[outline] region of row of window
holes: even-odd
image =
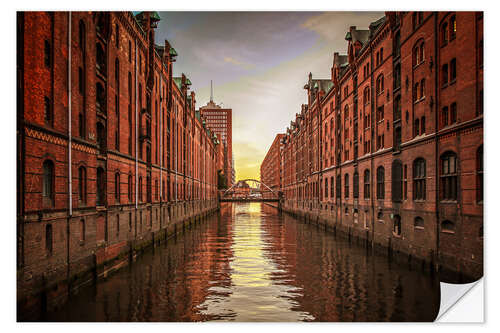
[[[454,152],[449,151],[443,154],[440,159],[440,199],[444,201],[456,201],[458,197],[458,182],[457,157]],[[399,160],[395,160],[392,165],[392,200],[396,202],[407,199],[407,168]],[[426,200],[426,161],[422,158],[417,158],[413,164],[413,200]],[[476,181],[477,201],[482,203],[483,197],[483,150],[481,145],[476,152]],[[325,198],[332,197],[340,198],[341,194],[341,176],[337,174],[336,185],[334,194],[334,177],[324,179],[324,194]],[[377,199],[385,199],[385,171],[384,167],[378,166],[376,176],[376,195]],[[364,181],[364,199],[370,199],[370,170],[365,170],[363,179]],[[359,176],[356,171],[353,176],[353,198],[359,198]],[[344,197],[349,198],[350,193],[349,184],[349,174],[344,174]]]
[[[45,206],[53,206],[54,204],[55,172],[54,163],[50,160],[45,160],[43,165],[42,195]],[[87,200],[87,169],[82,165],[78,170],[78,200],[84,204]],[[97,205],[105,205],[105,190],[106,186],[105,179],[105,172],[103,168],[97,168]],[[120,173],[115,173],[115,197],[118,201],[120,197]],[[129,202],[133,200],[133,184],[132,175],[128,175],[128,181],[127,185]],[[185,184],[188,188],[187,193],[193,193],[196,198],[201,194],[200,188],[189,184]],[[143,192],[143,181],[142,177],[139,177],[139,200],[144,201]],[[148,199],[150,199],[151,193],[151,185],[149,177],[147,179],[147,193]],[[158,180],[155,180],[155,199],[159,199],[159,192]],[[162,193],[165,193],[165,181],[162,181]]]

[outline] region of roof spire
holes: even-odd
[[[211,81],[211,89],[210,102],[213,103],[213,92],[212,79]]]

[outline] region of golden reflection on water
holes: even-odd
[[[203,314],[220,316],[221,313],[234,313],[231,320],[242,321],[283,321],[314,320],[313,316],[302,311],[295,311],[291,308],[297,307],[297,302],[292,299],[299,292],[301,288],[280,284],[271,278],[271,273],[278,271],[277,265],[265,253],[267,236],[262,228],[261,209],[261,204],[253,202],[236,206],[231,248],[233,255],[233,259],[230,264],[231,274],[231,292],[225,299],[221,300],[219,298],[213,299],[209,296],[205,302],[200,307],[205,309]]]

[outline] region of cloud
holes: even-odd
[[[224,57],[224,62],[230,63],[235,65],[238,66],[242,67],[246,69],[251,69],[255,67],[255,65],[247,63],[240,61],[237,60],[231,57]]]

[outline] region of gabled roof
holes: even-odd
[[[378,29],[386,20],[386,16],[384,16],[382,17],[376,21],[372,22],[369,26],[370,34],[370,39]]]
[[[174,82],[177,86],[180,90],[181,88],[182,82],[182,78],[180,77],[173,77]]]

